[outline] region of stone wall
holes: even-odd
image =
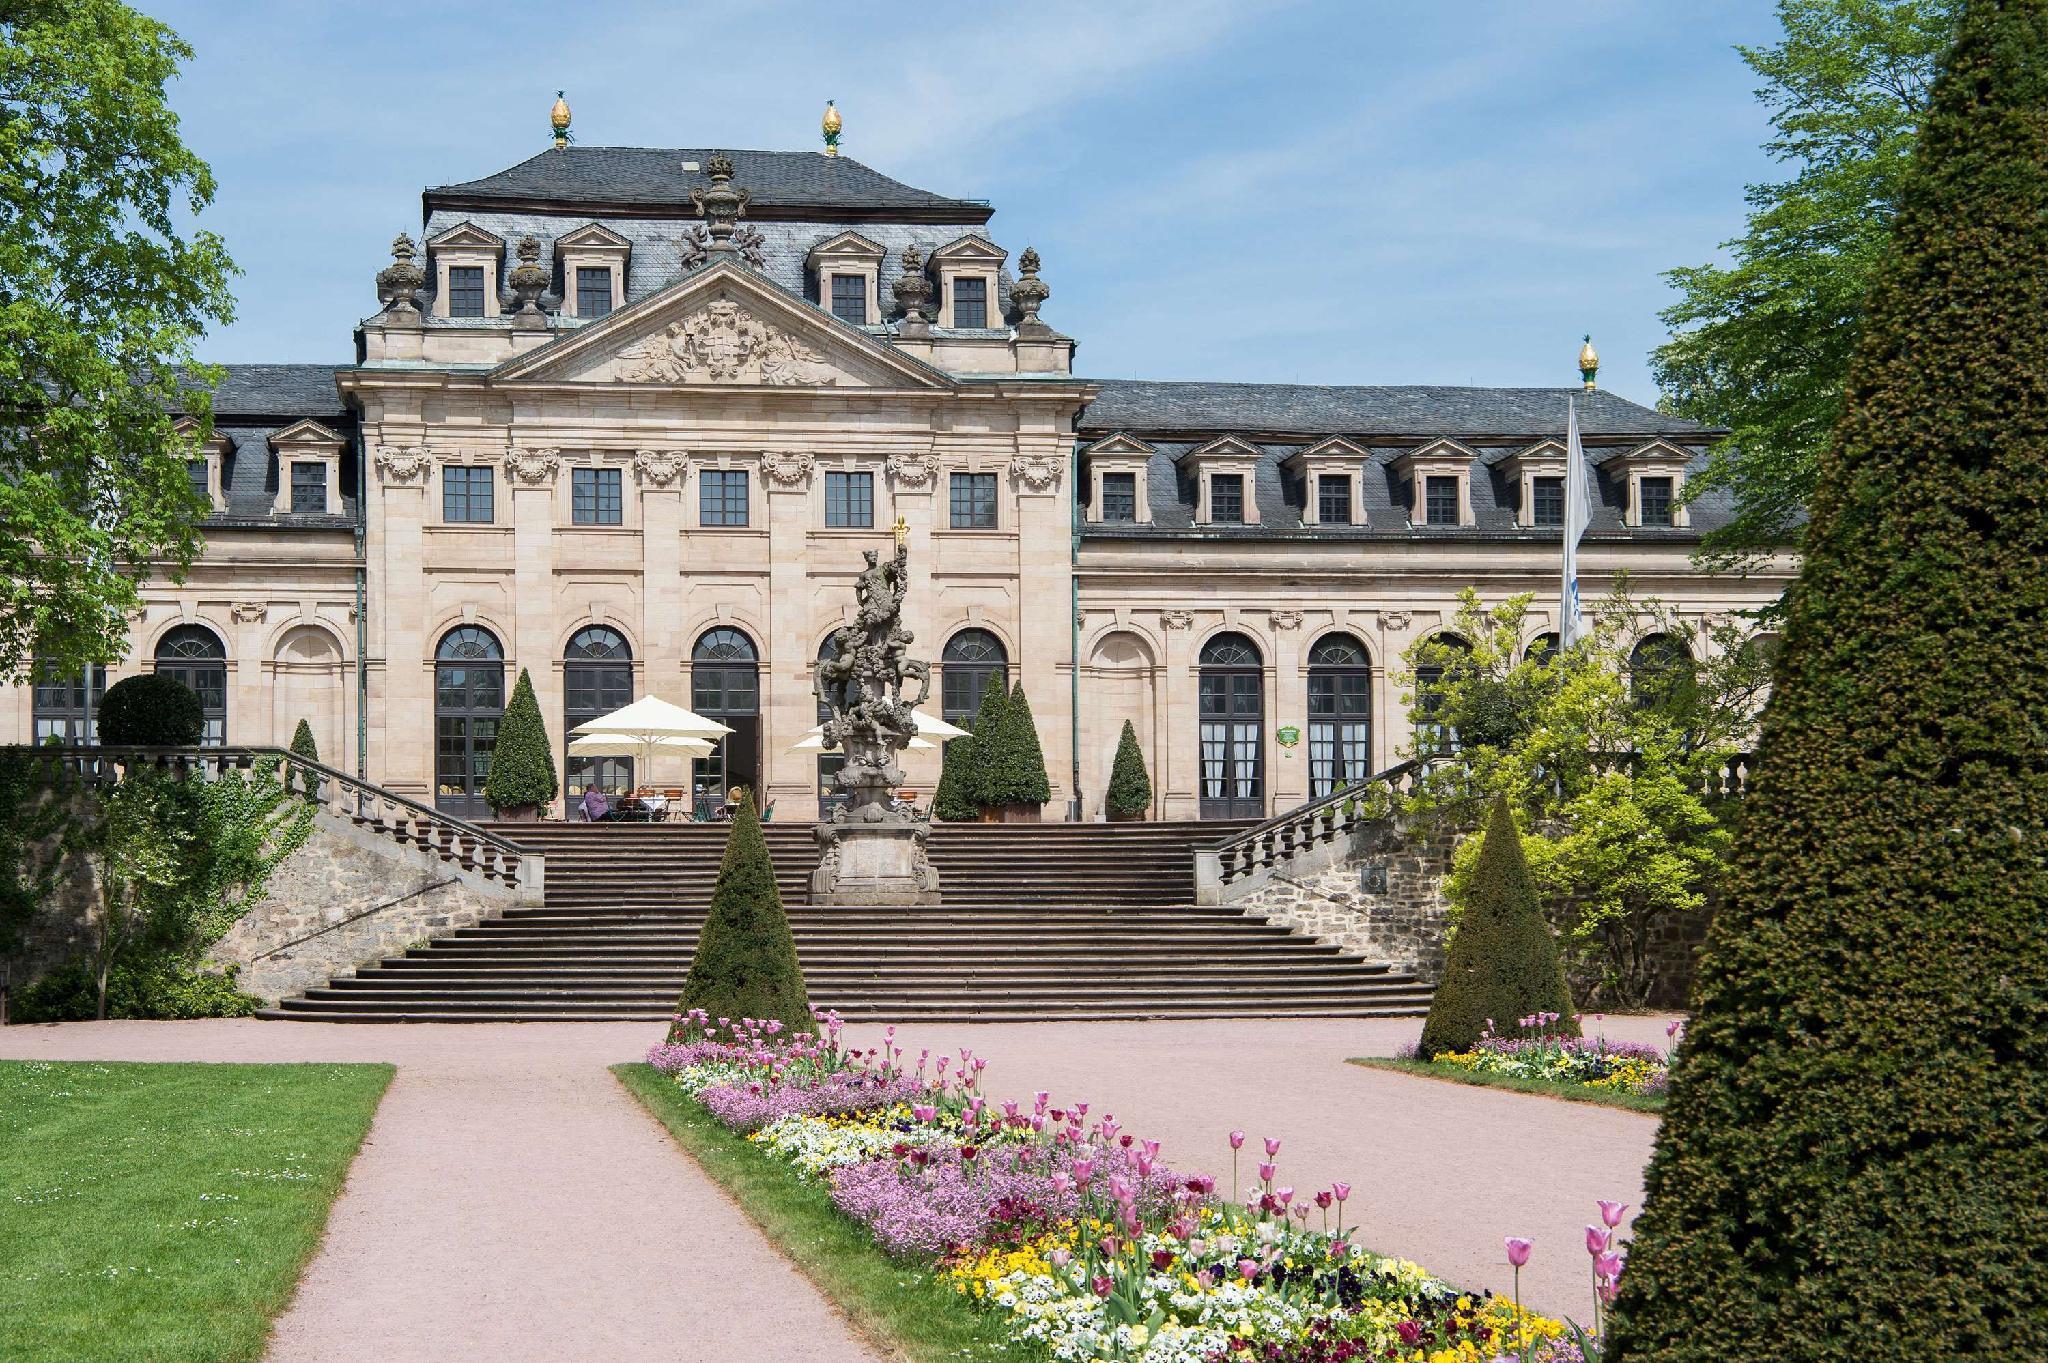
[[[1456,840],[1453,834],[1414,836],[1391,821],[1368,824],[1355,834],[1347,853],[1329,866],[1295,875],[1278,873],[1235,905],[1249,911],[1433,982],[1441,971],[1448,914],[1442,890]],[[1367,870],[1385,869],[1385,890],[1364,888]]]
[[[515,892],[460,869],[434,854],[366,831],[321,809],[311,837],[272,874],[264,895],[208,953],[208,959],[240,966],[239,986],[270,1004],[396,952],[417,941],[495,916],[515,901]]]

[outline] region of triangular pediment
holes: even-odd
[[[490,376],[494,383],[577,383],[683,386],[737,386],[867,388],[948,388],[953,384],[941,371],[896,351],[803,300],[792,297],[739,265],[719,262],[663,290],[499,366]]]
[[[346,443],[341,436],[313,419],[303,419],[270,435],[270,444],[274,450],[289,448],[311,451],[337,451]]]
[[[1207,460],[1257,460],[1263,457],[1264,452],[1260,447],[1234,435],[1225,435],[1189,450],[1179,457],[1181,462],[1199,462]]]
[[[1478,457],[1473,449],[1456,440],[1440,436],[1412,450],[1404,451],[1389,461],[1398,468],[1420,462],[1431,461],[1446,463],[1469,463]]]
[[[1154,447],[1124,432],[1116,432],[1086,447],[1084,453],[1090,457],[1119,455],[1141,457],[1149,457],[1155,452]]]
[[[808,258],[814,262],[824,258],[880,261],[887,252],[880,244],[855,231],[847,229],[819,243],[810,250]]]
[[[558,253],[566,249],[590,249],[629,250],[631,245],[629,239],[593,220],[556,238],[554,245]]]
[[[458,248],[484,248],[502,252],[504,245],[503,239],[469,222],[465,221],[430,239],[427,244],[431,249]]]
[[[1560,465],[1568,458],[1568,450],[1563,442],[1554,438],[1546,438],[1524,448],[1499,448],[1489,450],[1481,456],[1481,461],[1489,466],[1506,466],[1511,468]]]
[[[985,238],[974,234],[968,234],[935,249],[931,254],[932,261],[950,260],[990,261],[999,263],[1007,259],[1007,252],[996,246]]]
[[[1331,436],[1313,445],[1294,452],[1283,461],[1290,468],[1297,469],[1312,464],[1343,463],[1362,461],[1369,458],[1369,451],[1342,436]]]

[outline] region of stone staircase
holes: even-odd
[[[934,907],[852,908],[808,905],[808,878],[817,858],[810,824],[770,824],[764,827],[813,1002],[855,1020],[1032,1021],[1166,1017],[1411,1015],[1426,1010],[1429,990],[1415,980],[1229,906],[1194,906],[1193,851],[1246,826],[1208,823],[941,825],[929,843],[946,902]],[[266,1010],[265,1017],[342,1021],[660,1020],[669,1016],[690,961],[725,843],[719,825],[495,825],[493,829],[546,856],[546,901],[443,936]]]

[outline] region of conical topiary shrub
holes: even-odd
[[[1050,799],[1050,784],[1039,735],[1026,693],[1020,682],[1013,688],[994,737],[985,739],[979,757],[987,769],[984,805],[1017,816],[1036,819],[1041,807]]]
[[[962,757],[960,788],[961,800],[980,814],[985,814],[996,805],[997,784],[994,779],[994,764],[1005,740],[1003,731],[1009,704],[1009,689],[1001,677],[991,678],[982,692],[976,713],[970,725],[972,745]]]
[[[308,720],[303,718],[299,720],[288,750],[297,757],[312,761],[319,761],[320,757],[314,736]]]
[[[974,738],[971,734],[949,740],[943,744],[941,774],[932,799],[932,816],[943,821],[974,821],[980,812],[967,795],[968,773],[974,766]]]
[[[1956,45],[1933,89],[1883,267],[1873,282],[1834,444],[1823,460],[1723,902],[1708,934],[1606,1352],[1608,1363],[1704,1363],[1739,1356],[1802,1363],[1895,1359],[2048,1359],[2048,970],[2048,633],[2042,622],[2048,548],[2048,3],[1984,0],[1963,6]]]
[[[526,668],[521,669],[510,701],[502,717],[484,787],[485,800],[499,817],[531,817],[537,808],[551,803],[558,790],[558,779],[543,721]]]
[[[1492,1019],[1498,1032],[1511,1032],[1519,1017],[1540,1012],[1559,1013],[1561,1022],[1549,1030],[1575,1032],[1568,987],[1555,939],[1543,913],[1527,866],[1515,821],[1505,798],[1497,796],[1478,856],[1467,880],[1462,911],[1422,1034],[1418,1053],[1428,1059],[1444,1052],[1470,1050]]]
[[[1152,787],[1133,723],[1127,719],[1123,725],[1105,798],[1105,811],[1111,819],[1139,819],[1151,811]]]
[[[776,881],[773,865],[750,794],[742,799],[731,826],[711,902],[676,1010],[680,1015],[699,1008],[711,1018],[778,1020],[794,1031],[814,1028],[805,984]]]

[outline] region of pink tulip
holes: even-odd
[[[1057,1246],[1050,1253],[1048,1257],[1053,1266],[1062,1269],[1068,1265],[1071,1260],[1071,1253],[1063,1246]]]
[[[1195,1277],[1198,1284],[1205,1291],[1215,1287],[1215,1277],[1212,1271],[1208,1269],[1202,1269],[1196,1273]]]
[[[930,1123],[936,1118],[936,1107],[929,1105],[913,1105],[913,1117],[920,1123]]]
[[[1260,1271],[1257,1263],[1248,1257],[1239,1260],[1236,1266],[1240,1277],[1247,1282],[1254,1280]]]
[[[1276,1165],[1269,1163],[1261,1163],[1257,1170],[1260,1181],[1270,1184],[1276,1175]]]
[[[1618,1228],[1625,1216],[1629,1205],[1605,1200],[1596,1200],[1601,1212],[1603,1223],[1609,1229]]]
[[[1585,1243],[1589,1255],[1597,1256],[1607,1251],[1611,1240],[1611,1232],[1601,1227],[1588,1225],[1585,1234]]]
[[[1097,1296],[1105,1298],[1109,1296],[1113,1287],[1113,1282],[1111,1278],[1104,1276],[1097,1276],[1092,1281],[1092,1288]]]
[[[1233,1151],[1241,1149],[1246,1139],[1246,1133],[1241,1130],[1232,1130],[1228,1138],[1230,1146]]]
[[[1595,1258],[1595,1273],[1603,1279],[1612,1280],[1617,1279],[1621,1271],[1623,1261],[1621,1255],[1608,1250]]]
[[[1269,1159],[1276,1157],[1281,1145],[1280,1138],[1264,1138],[1265,1152]]]
[[[1518,1268],[1527,1264],[1534,1244],[1530,1239],[1519,1237],[1507,1237],[1505,1243],[1508,1259],[1511,1265]]]
[[[1337,1240],[1331,1246],[1330,1251],[1332,1258],[1344,1258],[1350,1248],[1349,1242],[1342,1240]]]
[[[1291,1186],[1284,1186],[1276,1190],[1276,1198],[1284,1205],[1292,1202],[1294,1191]]]
[[[1352,1186],[1345,1182],[1335,1182],[1332,1186],[1332,1192],[1336,1201],[1341,1204],[1348,1200]]]
[[[1056,1173],[1051,1176],[1050,1182],[1055,1193],[1063,1195],[1069,1190],[1072,1184],[1071,1178],[1066,1173]]]

